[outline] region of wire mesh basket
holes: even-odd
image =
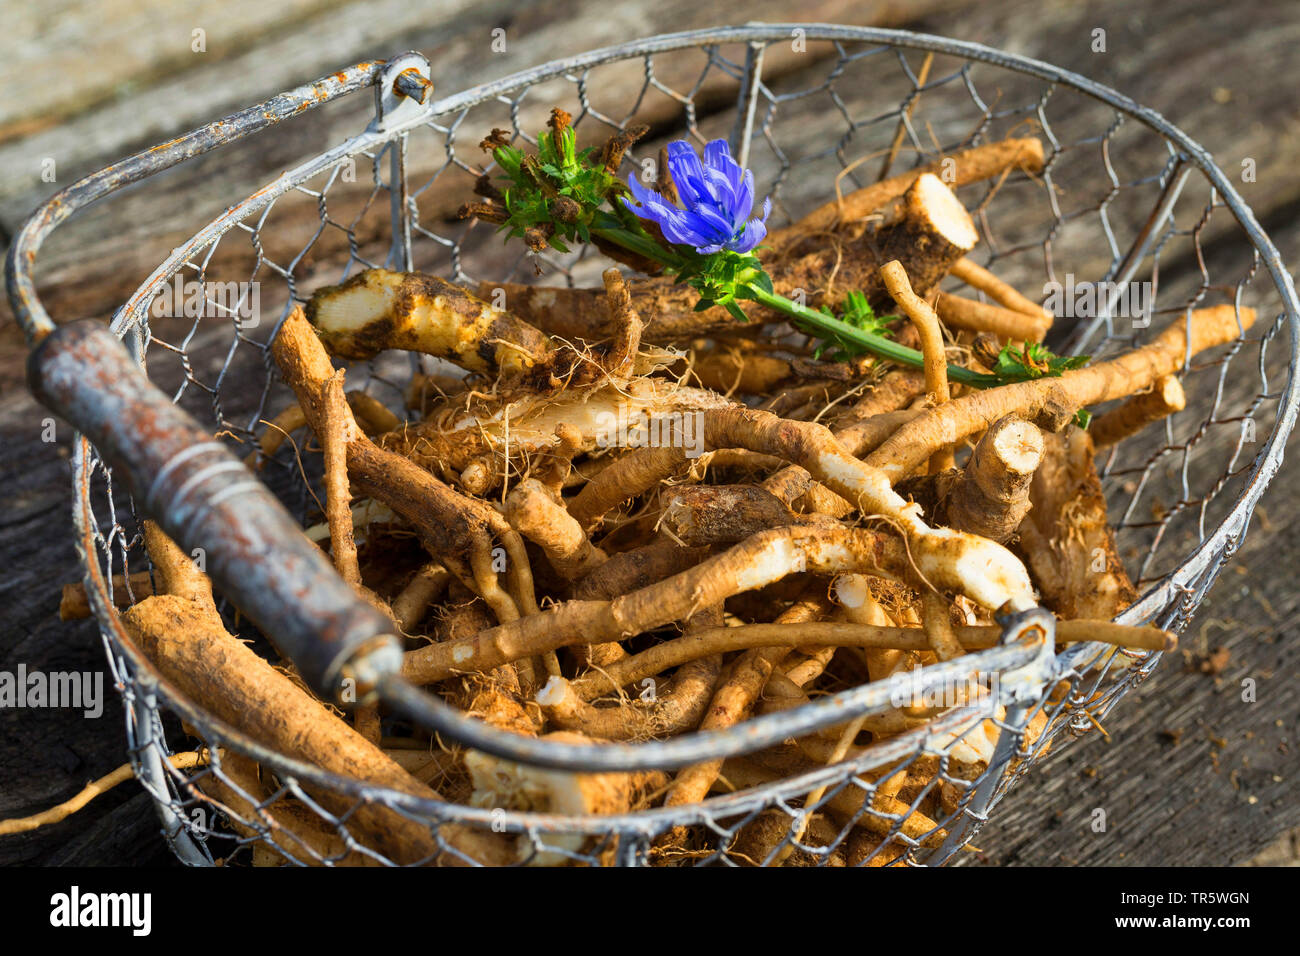
[[[136,181],[325,103],[374,100],[356,135],[285,173],[194,231],[118,310],[110,326],[169,399],[242,454],[286,396],[267,351],[279,321],[316,289],[366,268],[416,269],[460,282],[533,281],[536,267],[573,285],[598,285],[600,258],[587,252],[515,255],[491,231],[454,216],[482,169],[478,141],[496,127],[528,142],[553,105],[567,108],[581,137],[646,122],[653,132],[623,160],[630,171],[670,138],[726,139],[788,222],[846,190],[959,149],[1031,130],[1048,148],[1044,171],[960,188],[979,228],[983,260],[1019,288],[1104,281],[1119,295],[1141,283],[1156,321],[1119,316],[1114,299],[1057,326],[1053,347],[1103,357],[1130,347],[1202,302],[1251,305],[1262,319],[1214,359],[1191,363],[1185,373],[1188,406],[1142,439],[1109,450],[1099,465],[1119,548],[1141,596],[1118,620],[1181,630],[1245,533],[1255,504],[1278,467],[1298,403],[1292,375],[1300,322],[1294,290],[1275,249],[1224,175],[1199,146],[1157,114],[1080,76],[973,44],[898,31],[818,25],[755,25],[658,37],[555,62],[439,99],[430,95],[430,64],[417,54],[351,67],[87,177],[39,209],[17,237],[8,261],[11,301],[35,342],[53,329],[34,291],[34,256],[47,233],[79,208]],[[783,780],[734,780],[735,790],[699,803],[596,818],[434,801],[348,779],[266,749],[170,687],[125,635],[118,611],[146,594],[134,574],[149,570],[139,521],[165,507],[158,494],[128,494],[97,446],[80,433],[73,453],[74,518],[87,589],[124,702],[130,760],[160,812],[166,838],[182,862],[200,865],[242,854],[289,863],[394,862],[352,832],[357,811],[379,805],[430,831],[440,851],[470,863],[459,835],[474,828],[514,836],[519,862],[639,865],[649,861],[659,836],[686,827],[692,849],[667,862],[698,864],[933,865],[956,859],[1000,799],[1061,737],[1095,728],[1128,689],[1149,675],[1160,657],[1089,644],[1054,653],[1051,641],[1006,641],[933,675],[935,683],[973,669],[1030,680],[998,710],[967,704],[849,759]],[[730,757],[889,706],[888,689],[867,685],[726,732],[623,748],[592,769]],[[423,362],[388,353],[350,368],[349,379],[402,415],[404,388]],[[267,462],[262,477],[302,524],[310,523],[311,493],[291,450]],[[874,798],[882,768],[926,767],[925,781],[884,810]],[[193,314],[159,317],[157,298],[198,287]],[[182,772],[167,759],[196,738],[207,751],[202,765]],[[258,788],[236,772],[241,755],[263,766]],[[923,807],[941,830],[918,832],[910,815]],[[986,754],[983,769],[968,773],[963,748]],[[137,434],[128,451],[144,456],[155,436]],[[251,560],[244,571],[253,590],[265,565]],[[91,401],[101,416],[129,406]],[[451,725],[443,739],[476,743]],[[303,840],[303,818],[319,838]]]

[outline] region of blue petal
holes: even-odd
[[[765,237],[767,233],[765,224],[758,220],[752,220],[746,224],[741,233],[726,244],[726,248],[741,253],[746,253],[754,249]]]
[[[736,167],[737,165],[730,155],[728,142],[723,139],[716,139],[707,143],[704,149],[704,164],[720,171],[725,171],[730,167]]]
[[[662,233],[670,243],[692,246],[698,249],[710,241],[709,237],[704,236],[693,230],[688,222],[682,220],[678,221],[669,221],[660,223]]]
[[[631,178],[628,184],[642,204],[634,208],[625,196],[624,204],[641,218],[653,221],[658,224],[670,242],[694,245],[707,240],[708,236],[706,232],[701,230],[701,224],[689,213],[669,203],[659,194],[651,190],[639,187]]]
[[[679,140],[671,143],[667,146],[669,170],[678,193],[685,206],[691,208],[703,202],[712,202],[715,198],[706,181],[704,169],[699,158],[688,142]]]
[[[651,189],[640,184],[638,176],[634,174],[628,177],[627,184],[637,201],[644,205],[650,205],[656,198],[660,198],[658,193]]]
[[[728,143],[724,140],[719,139],[710,142],[705,148],[704,160],[705,166],[714,170],[721,174],[730,185],[730,192],[734,195],[740,191],[741,182],[746,172],[730,155]]]
[[[677,207],[670,203],[660,194],[650,189],[638,186],[633,180],[629,179],[629,185],[637,199],[641,203],[642,211],[632,210],[643,218],[649,218],[657,221],[667,215],[680,211]]]
[[[665,207],[661,216],[657,216],[656,219],[665,237],[673,243],[697,246],[714,238],[701,228],[700,222],[690,213],[671,207]]]
[[[634,199],[625,196],[620,199],[626,208],[635,215],[641,218],[650,218],[645,207],[636,203]]]
[[[719,241],[724,241],[733,235],[739,228],[739,224],[721,211],[715,208],[701,206],[692,211],[692,215],[698,224],[697,228],[704,234],[713,236]]]
[[[725,173],[711,168],[706,167],[705,174],[718,199],[714,206],[734,221],[740,221],[747,217],[736,215],[736,209],[737,199],[736,186]]]
[[[736,221],[742,221],[749,218],[753,209],[754,193],[754,178],[751,171],[746,170],[737,190],[733,208],[735,213]]]
[[[661,205],[642,204],[637,205],[628,197],[623,197],[622,201],[625,207],[641,219],[661,224],[666,219],[670,217],[674,208]]]

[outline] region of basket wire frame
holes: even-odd
[[[1082,77],[980,46],[898,31],[840,27],[758,25],[654,38],[557,62],[425,104],[385,97],[390,70],[369,68],[329,97],[376,87],[376,118],[357,136],[292,170],[228,210],[175,250],[116,314],[112,325],[177,401],[235,442],[250,445],[285,399],[267,349],[278,323],[242,321],[238,303],[208,301],[209,283],[236,280],[259,284],[263,314],[283,318],[315,289],[369,267],[418,268],[461,282],[534,281],[594,284],[601,266],[593,254],[519,254],[484,227],[457,221],[453,212],[485,165],[477,142],[496,125],[528,143],[553,104],[568,108],[584,144],[635,122],[650,122],[653,133],[624,160],[634,175],[666,139],[727,137],[787,220],[884,173],[873,155],[903,131],[894,173],[944,153],[1028,130],[1043,139],[1049,157],[1043,174],[965,187],[959,192],[976,214],[983,260],[1024,290],[1069,277],[1115,283],[1111,301],[1066,329],[1060,347],[1105,357],[1152,333],[1114,308],[1130,282],[1149,283],[1156,330],[1203,303],[1250,304],[1263,316],[1250,334],[1187,370],[1189,408],[1165,421],[1160,438],[1110,450],[1099,463],[1120,548],[1142,596],[1118,620],[1181,630],[1240,541],[1295,418],[1296,296],[1277,254],[1225,177],[1202,149],[1156,114]],[[888,739],[839,764],[680,807],[593,818],[429,801],[341,778],[267,750],[175,693],[126,639],[114,607],[134,601],[129,574],[149,566],[133,507],[89,443],[81,439],[74,460],[74,517],[90,595],[125,709],[129,759],[158,806],[166,837],[182,862],[202,864],[250,854],[302,865],[388,860],[356,838],[348,823],[356,807],[375,802],[429,826],[446,852],[459,853],[442,835],[449,823],[515,834],[521,862],[641,865],[651,859],[656,838],[677,826],[690,828],[690,851],[669,862],[730,865],[772,863],[792,849],[791,862],[807,865],[930,865],[957,859],[998,801],[1060,738],[1099,726],[1121,695],[1152,672],[1160,656],[1075,644],[1056,657],[1054,676],[1031,706],[954,708],[923,729]],[[351,368],[348,378],[403,415],[404,385],[432,362],[386,355]],[[308,523],[313,499],[294,452],[266,461],[265,478]],[[160,290],[177,278],[199,282],[201,306],[194,319],[153,319],[150,307]],[[884,767],[924,771],[891,813],[873,805]],[[747,854],[743,836],[760,815],[788,820],[787,833],[757,860]],[[200,736],[209,762],[186,774],[165,762],[184,739],[174,717]],[[966,772],[954,753],[996,727],[997,750],[982,773]],[[302,842],[282,821],[307,814],[328,837],[329,853]],[[255,788],[231,770],[231,754],[250,757],[264,768]],[[922,808],[944,832],[917,833],[905,823]],[[346,799],[352,809],[340,813],[321,804],[322,792]],[[805,43],[807,60],[792,66],[785,47]],[[923,84],[917,67],[927,53],[936,59]]]

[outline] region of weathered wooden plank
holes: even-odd
[[[976,842],[985,852],[985,862],[1002,865],[1226,865],[1248,861],[1284,831],[1300,824],[1300,807],[1295,799],[1296,750],[1300,745],[1300,694],[1294,677],[1300,667],[1300,595],[1275,569],[1295,567],[1300,549],[1277,521],[1300,490],[1296,473],[1284,471],[1268,495],[1243,550],[1217,584],[1184,638],[1183,652],[1170,655],[1147,682],[1123,699],[1106,722],[1109,739],[1094,731],[1087,739],[1067,742],[1005,798]],[[1201,674],[1197,663],[1219,646],[1232,655],[1220,675]],[[1255,682],[1255,703],[1242,700],[1246,680]],[[1094,832],[1098,809],[1104,812],[1105,831]]]
[[[160,0],[102,0],[92,6],[69,0],[49,0],[40,4],[12,5],[6,9],[5,29],[0,41],[0,85],[7,93],[0,105],[0,141],[23,137],[85,111],[130,98],[136,88],[192,69],[199,60],[220,61],[337,4],[337,0],[295,0],[274,4],[248,0],[178,4]]]

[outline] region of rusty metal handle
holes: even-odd
[[[126,475],[137,502],[188,554],[203,548],[206,569],[219,591],[245,613],[295,666],[315,692],[337,701],[344,676],[354,677],[363,693],[383,675],[400,670],[401,652],[390,621],[362,599],[341,579],[320,549],[306,537],[281,503],[230,451],[151,383],[119,339],[102,324],[91,320],[62,325],[46,336],[28,357],[28,386],[39,401],[85,434],[115,471]]]

